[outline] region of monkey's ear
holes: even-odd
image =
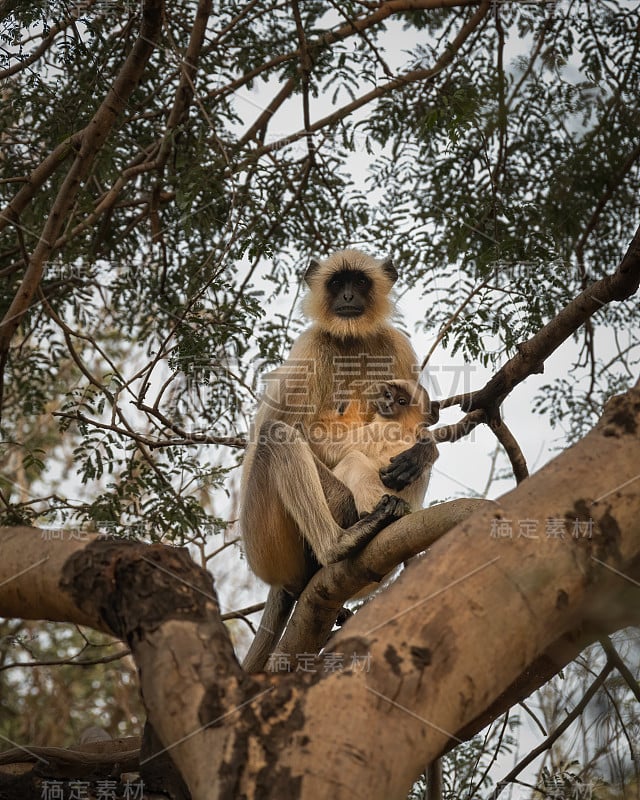
[[[314,274],[320,269],[320,265],[318,261],[314,259],[311,259],[308,267],[304,275],[304,279],[308,286],[310,285],[310,281]]]
[[[382,262],[381,268],[385,275],[390,279],[392,284],[397,280],[399,274],[393,263],[391,256]]]

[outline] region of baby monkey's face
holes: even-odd
[[[410,394],[405,388],[393,383],[382,383],[377,388],[377,392],[373,398],[373,404],[377,413],[383,417],[392,419],[396,418],[406,410],[410,406],[412,399]]]
[[[366,392],[366,399],[374,413],[387,420],[397,420],[404,424],[420,424],[428,426],[438,421],[439,413],[439,403],[431,402],[427,392],[421,385],[413,380],[394,380],[377,382],[371,385]]]

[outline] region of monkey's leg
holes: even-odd
[[[354,450],[343,458],[334,469],[334,475],[348,486],[353,494],[357,510],[360,515],[370,513],[380,500],[387,492],[380,479],[377,468],[371,460],[361,452]]]
[[[340,479],[322,462],[316,456],[315,461],[323,492],[332,515],[337,523],[342,528],[349,528],[358,522],[359,514],[353,494],[344,482]]]
[[[274,421],[262,425],[255,456],[254,468],[258,467],[263,475],[267,475],[284,508],[296,524],[320,564],[325,565],[340,560],[362,546],[387,525],[404,514],[406,510],[403,501],[397,498],[385,496],[371,514],[348,528],[342,529],[334,520],[326,500],[313,453],[308,445],[296,430],[282,422]]]
[[[354,529],[363,533],[362,543],[399,516],[393,513],[393,504],[380,510],[363,524],[359,522],[353,496],[349,490],[310,450],[293,429],[268,426],[257,447],[249,478],[242,516],[247,558],[255,572],[269,582],[275,583],[270,590],[258,631],[243,662],[244,669],[251,673],[263,670],[283,631],[296,598],[318,566],[317,561],[305,549],[298,529],[306,521],[299,514],[296,520],[288,512],[292,505],[290,490],[274,484],[273,477],[283,460],[284,483],[295,478],[295,473],[306,470],[319,483],[307,491],[305,498],[296,497],[297,503],[310,508],[318,506],[324,510],[326,524],[332,523],[340,538]],[[337,561],[357,545],[346,542],[344,555],[336,548],[326,557]],[[292,486],[293,495],[301,486],[308,487],[303,481]],[[287,451],[289,440],[296,442],[297,447]],[[259,529],[261,535],[257,538],[248,534]],[[302,451],[302,459],[295,463],[297,451]],[[308,454],[314,465],[309,470]],[[306,535],[310,545],[313,536]],[[278,435],[271,442],[268,437]],[[286,583],[289,592],[281,585]]]

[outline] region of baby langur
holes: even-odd
[[[414,381],[404,380],[393,380],[370,385],[366,395],[374,414],[372,422],[351,431],[349,441],[341,445],[336,444],[333,456],[340,459],[333,470],[334,475],[345,484],[352,493],[360,516],[370,513],[380,500],[389,490],[381,481],[381,471],[388,467],[395,457],[419,441],[430,448],[430,461],[416,481],[394,493],[406,502],[412,512],[422,507],[430,476],[430,469],[438,454],[434,439],[427,427],[438,420],[438,403],[432,403],[425,389]]]

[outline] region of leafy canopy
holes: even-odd
[[[640,41],[638,4],[621,0],[570,2],[462,1],[446,9],[429,0],[421,4],[334,2],[176,2],[107,0],[76,4],[43,1],[5,4],[0,12],[0,153],[2,317],[20,292],[46,229],[56,231],[3,362],[1,496],[4,521],[84,522],[182,541],[202,541],[221,526],[208,499],[210,489],[223,485],[255,396],[255,374],[280,360],[299,321],[292,305],[305,259],[354,243],[377,254],[392,253],[422,310],[424,326],[465,359],[494,366],[590,282],[615,268],[638,222]],[[576,437],[598,412],[604,397],[628,383],[637,359],[638,308],[629,304],[605,308],[580,336],[580,359],[571,375],[540,397],[539,410],[558,420],[568,415]],[[148,58],[132,64],[139,74],[123,109],[110,124],[97,115],[140,35],[143,18],[156,32]],[[83,141],[100,124],[107,138],[85,162],[78,186],[65,183]],[[601,330],[615,337],[616,357],[601,358],[596,343]],[[369,171],[364,183],[352,177],[365,163]]]

